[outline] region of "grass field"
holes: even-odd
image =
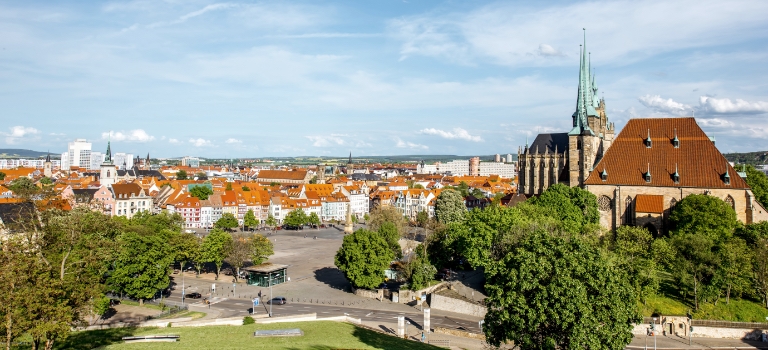
[[[403,340],[349,324],[338,322],[317,322],[280,323],[276,324],[257,324],[242,326],[221,326],[165,328],[126,328],[72,333],[67,340],[56,344],[56,349],[91,349],[95,348],[115,350],[124,349],[138,350],[171,349],[319,349],[439,349],[440,348],[412,341]],[[153,335],[156,334],[180,334],[180,341],[173,343],[146,343],[124,344],[121,340],[122,336],[139,335]],[[286,329],[289,328],[300,328],[305,336],[290,337],[257,338],[252,335],[255,330],[266,329]]]
[[[721,298],[717,304],[700,302],[699,305],[699,310],[693,313],[694,319],[717,320],[735,321],[742,322],[766,322],[766,317],[768,317],[768,309],[765,308],[762,303],[747,299],[740,299],[732,298],[729,304],[726,304],[725,299]],[[684,298],[680,295],[670,275],[666,273],[662,281],[659,295],[647,298],[646,304],[641,306],[643,316],[650,316],[654,313],[665,315],[686,315],[686,313],[694,309],[692,301]]]

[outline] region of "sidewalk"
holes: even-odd
[[[450,341],[451,349],[474,349],[481,350],[486,348],[483,341],[449,335],[432,333],[427,335],[427,339],[436,340],[446,340]],[[396,336],[397,327],[397,323],[390,323],[374,321],[364,321],[361,323],[365,326],[376,329],[382,332]],[[422,328],[412,325],[407,327],[407,334],[409,339],[415,341],[421,341]]]
[[[674,336],[656,336],[656,349],[768,349],[768,343],[756,341],[736,339],[706,338],[697,338],[695,337],[691,339],[691,345],[688,345],[690,340]],[[654,349],[654,336],[636,335],[626,349],[646,349],[646,337],[647,339],[647,349]]]

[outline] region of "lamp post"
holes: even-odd
[[[184,274],[184,267],[183,265],[181,269],[182,281],[182,306],[184,306],[185,296],[185,291]]]
[[[408,334],[407,327],[410,323],[410,321],[406,321],[405,324],[405,339],[408,339]]]
[[[653,333],[654,341],[654,350],[656,350],[656,338],[655,327],[655,323],[657,318],[655,317],[653,317],[653,323],[651,327],[651,329],[655,332]]]
[[[272,290],[273,280],[271,272],[269,275],[270,277],[269,281],[270,287],[270,302],[269,300],[270,305],[270,309],[269,316],[272,317],[272,309],[273,299]],[[278,274],[275,274],[274,277],[276,278],[280,276],[279,272]]]

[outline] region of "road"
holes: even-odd
[[[397,316],[405,316],[407,321],[421,329],[423,320],[423,313],[413,307],[413,311],[399,310],[398,311],[375,309],[371,306],[380,302],[372,301],[357,306],[316,304],[300,302],[293,302],[289,301],[284,305],[272,305],[272,317],[299,315],[311,313],[316,313],[319,318],[347,315],[365,321],[392,323],[397,323]],[[477,319],[469,319],[460,315],[435,310],[431,310],[431,328],[440,327],[465,330],[471,332],[480,333]],[[252,307],[250,300],[221,297],[213,297],[211,300],[210,309],[220,312],[220,317],[224,318],[229,317],[246,316],[250,314]],[[180,293],[173,293],[166,299],[168,304],[181,305]],[[207,307],[201,299],[185,299],[187,305],[200,307]],[[269,305],[261,303],[256,309],[256,314],[269,314]]]

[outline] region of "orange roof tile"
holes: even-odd
[[[640,194],[636,196],[635,212],[640,213],[657,213],[661,214],[664,210],[664,204],[663,195],[646,195]]]

